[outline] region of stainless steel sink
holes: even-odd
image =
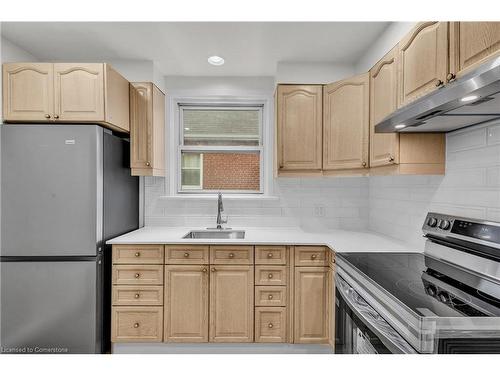
[[[187,234],[182,237],[185,239],[245,239],[245,230],[228,230],[220,229],[211,230],[207,230],[196,230],[188,232]]]

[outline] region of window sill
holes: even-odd
[[[265,201],[276,201],[280,199],[278,196],[274,196],[257,194],[223,194],[223,201],[238,200]],[[176,195],[170,195],[160,196],[159,199],[164,200],[215,200],[218,198],[217,194],[180,194]]]

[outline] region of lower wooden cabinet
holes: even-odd
[[[211,342],[253,342],[254,334],[254,266],[246,266],[219,265],[211,267],[210,282],[210,322],[209,329]]]
[[[125,306],[114,306],[112,309],[112,342],[161,342],[163,339],[163,306],[139,306],[135,307]]]
[[[294,318],[294,343],[329,343],[329,324],[328,320],[329,285],[329,267],[295,267]]]
[[[208,342],[208,294],[209,286],[208,265],[166,265],[165,270],[164,329],[164,341],[169,342]]]
[[[255,342],[280,343],[286,342],[287,336],[287,320],[286,307],[255,307]]]

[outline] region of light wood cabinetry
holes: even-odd
[[[210,246],[210,264],[237,264],[241,265],[252,264],[254,263],[254,246],[234,246],[228,245],[226,246]]]
[[[255,342],[280,343],[286,342],[287,322],[286,307],[255,307]]]
[[[330,335],[329,328],[329,303],[330,299],[329,294],[329,267],[295,267],[295,287],[294,304],[295,308],[294,319],[294,343],[328,343]]]
[[[286,265],[287,263],[287,255],[286,246],[255,246],[255,265],[267,264]]]
[[[3,114],[5,122],[23,122],[42,123],[46,122],[59,123],[93,123],[100,124],[113,130],[123,132],[129,132],[129,110],[128,81],[107,64],[97,63],[5,63],[3,67]]]
[[[319,171],[322,167],[322,85],[278,85],[277,92],[277,145],[278,171]]]
[[[209,264],[209,246],[201,245],[192,245],[188,246],[184,245],[165,245],[165,260],[166,264]]]
[[[208,265],[167,265],[165,268],[165,281],[164,340],[167,342],[208,342],[208,302],[209,280]]]
[[[265,266],[255,266],[255,285],[286,285],[288,277],[288,266],[281,266],[267,265]]]
[[[252,342],[254,339],[254,281],[253,266],[231,265],[211,265],[210,284],[210,324],[209,329],[211,342]]]
[[[162,342],[163,335],[163,245],[137,245],[113,245],[112,254],[113,263],[112,268],[112,285],[111,342]]]
[[[287,286],[268,286],[270,285],[262,286],[255,286],[255,306],[287,306]]]
[[[444,85],[447,76],[449,72],[448,22],[419,22],[410,33],[401,40],[399,44],[400,64],[400,77],[399,81],[400,87],[399,95],[400,97],[399,106],[403,106],[435,90]]]
[[[450,73],[460,76],[475,68],[489,59],[500,54],[500,22],[450,22],[450,54],[451,58],[450,62],[451,66]]]
[[[335,170],[363,168],[368,168],[369,109],[369,75],[365,73],[360,75],[324,86],[323,99],[324,97],[323,113],[324,117],[323,124],[323,170]]]
[[[15,121],[38,122],[47,122],[52,121],[54,106],[53,64],[49,63],[9,63],[3,65],[3,118],[4,122]]]
[[[135,82],[130,84],[130,121],[131,143],[131,161],[132,175],[143,176],[165,176],[165,96],[163,92],[151,82]]]
[[[322,246],[295,246],[295,266],[328,266],[328,256],[329,250]]]
[[[433,133],[375,133],[375,125],[397,109],[398,81],[397,71],[399,56],[398,46],[396,46],[373,67],[370,72],[370,160],[371,174],[444,174],[445,160],[445,134]]]

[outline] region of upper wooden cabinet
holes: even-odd
[[[449,71],[448,22],[421,22],[415,26],[413,30],[404,38],[399,42],[400,60],[400,77],[399,81],[400,87],[399,93],[400,97],[400,106],[403,106],[440,87],[445,83]]]
[[[476,67],[487,60],[487,59],[500,54],[500,22],[451,22],[450,27],[451,67],[450,71],[459,76]]]
[[[84,64],[70,63],[5,63],[3,67],[3,114],[5,122],[27,122],[94,123],[101,124],[114,130],[122,132],[129,132],[129,110],[128,81],[107,64],[97,63]]]
[[[151,82],[136,82],[130,84],[130,101],[131,163],[132,175],[141,176],[165,176],[165,96],[163,92]]]
[[[302,170],[306,171],[315,170],[321,170],[322,166],[322,85],[279,85],[277,91],[277,153],[279,170]]]
[[[324,86],[324,112],[323,131],[324,135],[323,148],[323,170],[351,169],[368,167],[369,108],[369,74],[365,73],[354,77]]]

